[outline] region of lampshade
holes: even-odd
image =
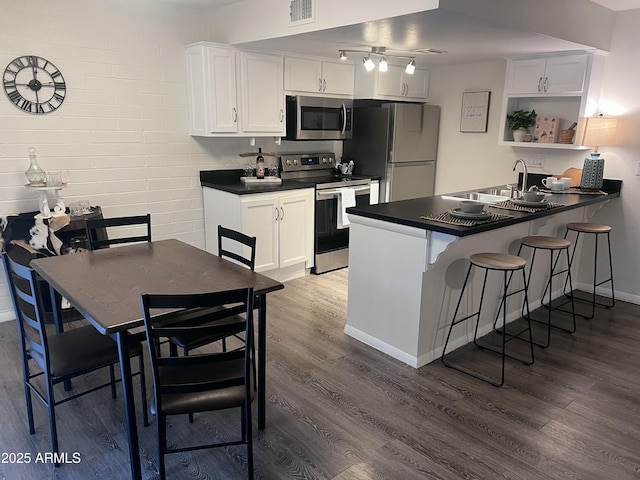
[[[601,115],[596,117],[587,118],[584,130],[582,145],[593,146],[595,152],[598,152],[598,147],[603,146],[614,146],[616,142],[617,119],[613,118],[606,118]]]
[[[584,189],[600,189],[603,184],[604,160],[598,151],[599,146],[612,146],[616,144],[617,119],[605,118],[601,115],[597,117],[587,118],[585,124],[582,145],[594,146],[594,150],[584,162],[580,187]]]

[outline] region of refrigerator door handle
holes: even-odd
[[[347,113],[346,106],[343,102],[342,107],[342,121],[343,125],[342,127],[341,134],[344,135],[346,131],[347,123]]]

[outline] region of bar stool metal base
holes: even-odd
[[[505,359],[509,358],[520,361],[527,366],[534,363],[533,341],[530,318],[527,313],[527,327],[515,334],[506,332],[506,298],[520,292],[524,292],[524,304],[529,313],[527,291],[527,280],[524,269],[527,262],[523,259],[512,255],[492,253],[470,255],[470,263],[456,307],[441,357],[441,362],[446,366],[498,387],[504,385],[505,375]],[[490,377],[479,374],[461,366],[452,363],[446,358],[447,348],[451,335],[454,326],[475,317],[476,321],[474,336],[474,343],[478,348],[492,352],[501,356],[501,373],[500,380],[496,381]],[[477,338],[482,307],[486,286],[489,271],[502,271],[504,275],[502,301],[501,305],[502,313],[501,349],[499,350],[479,343]],[[460,319],[456,319],[473,266],[484,269],[484,276],[479,306],[477,311]],[[513,339],[517,339],[528,342],[530,346],[530,360],[525,360],[506,353],[506,343]],[[508,294],[508,284],[507,275],[518,270],[522,271],[524,288]],[[521,337],[527,330],[529,334],[528,341]]]
[[[534,342],[535,345],[541,348],[546,348],[550,345],[551,329],[554,328],[569,333],[575,333],[576,329],[575,307],[572,298],[560,305],[552,307],[553,277],[566,273],[565,285],[569,285],[572,291],[571,264],[571,260],[569,254],[569,248],[571,244],[568,240],[555,237],[541,236],[530,236],[521,238],[521,243],[517,254],[520,255],[524,246],[533,250],[529,268],[528,282],[530,282],[535,261],[536,254],[538,250],[548,250],[550,255],[549,260],[549,278],[545,286],[541,300],[541,306],[547,309],[548,313],[546,322],[535,319],[531,319],[532,322],[538,323],[547,326],[547,331],[546,342],[542,343]],[[552,324],[552,312],[556,310],[561,311],[572,315],[572,328],[568,329]],[[562,270],[556,270],[557,265],[563,250],[566,254],[567,268]],[[571,311],[560,308],[568,303],[571,303]],[[544,296],[548,293],[548,301],[546,305],[544,302]],[[554,262],[554,251],[557,255]]]
[[[581,234],[591,234],[595,235],[594,259],[594,266],[592,286],[591,299],[580,298],[574,294],[573,288],[570,288],[567,294],[567,286],[566,281],[564,291],[566,296],[584,302],[591,303],[591,313],[588,315],[577,314],[585,319],[590,320],[595,316],[595,307],[598,306],[609,309],[615,307],[615,299],[610,236],[611,226],[577,222],[567,224],[564,239],[568,237],[570,231],[575,232],[576,236],[571,256],[572,263],[578,243]],[[598,240],[601,235],[606,235],[609,266],[609,278],[603,280],[598,283],[597,278],[598,248]],[[604,303],[596,301],[596,287],[610,282],[611,288],[611,303]]]

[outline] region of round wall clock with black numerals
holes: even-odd
[[[62,74],[54,64],[41,57],[29,55],[25,55],[15,59],[8,64],[3,74],[3,84],[5,92],[12,103],[25,112],[33,114],[43,114],[52,112],[62,105],[66,94],[66,85]]]

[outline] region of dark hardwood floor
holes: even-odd
[[[368,479],[612,479],[640,479],[640,307],[619,301],[613,310],[599,309],[593,321],[579,320],[576,334],[553,332],[551,347],[536,350],[536,363],[530,366],[508,361],[505,387],[496,388],[441,365],[439,361],[415,370],[344,335],[346,310],[347,270],[289,281],[285,289],[268,296],[267,429],[254,435],[255,478],[272,480],[307,479],[359,480]],[[0,478],[9,480],[56,479],[128,479],[129,466],[121,396],[113,401],[108,389],[77,399],[57,408],[61,449],[73,462],[57,468],[35,460],[51,448],[45,408],[35,400],[36,435],[28,434],[14,322],[0,323],[0,419]],[[244,446],[223,449],[175,454],[167,459],[168,479],[244,479]],[[176,445],[231,434],[240,435],[236,412],[197,415],[194,424],[181,417],[172,419],[167,433]],[[157,479],[155,425],[143,428],[139,417],[143,477]],[[480,370],[496,369],[498,357],[468,346],[455,352],[456,357]],[[97,384],[101,375],[91,374],[77,383]],[[32,463],[15,463],[18,454],[30,454]]]

